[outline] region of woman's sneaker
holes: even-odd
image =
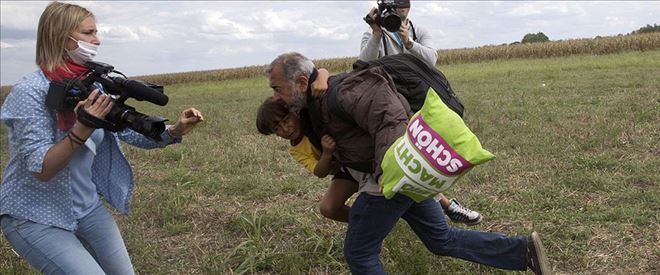
[[[463,223],[467,225],[475,225],[480,223],[482,219],[481,215],[477,212],[469,209],[463,206],[453,197],[450,201],[450,206],[446,209],[445,214],[454,222]]]

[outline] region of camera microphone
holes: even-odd
[[[161,106],[165,106],[168,102],[169,98],[163,93],[155,89],[150,87],[139,81],[135,80],[129,80],[122,77],[117,76],[112,78],[112,80],[123,87],[129,92],[129,96],[134,98],[139,101],[146,100],[150,102]]]

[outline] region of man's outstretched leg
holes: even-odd
[[[435,254],[458,258],[499,268],[513,270],[526,270],[529,265],[529,258],[537,257],[538,266],[549,266],[547,259],[544,252],[537,255],[528,255],[529,248],[535,251],[542,251],[542,244],[539,249],[534,249],[533,244],[540,244],[540,240],[536,234],[538,242],[531,242],[535,238],[521,237],[511,237],[496,233],[466,230],[449,227],[443,215],[438,212],[440,207],[435,200],[427,200],[419,203],[413,203],[407,211],[402,216],[409,224],[429,250]]]

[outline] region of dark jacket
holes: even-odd
[[[324,97],[312,100],[309,104],[314,104],[320,110],[321,124],[325,130],[336,142],[335,154],[340,164],[346,165],[352,163],[369,161],[377,178],[382,174],[380,164],[386,151],[394,141],[403,135],[409,118],[411,114],[410,108],[404,97],[398,93],[391,77],[380,67],[374,67],[352,74],[339,83],[336,97],[338,105],[351,117],[352,122],[334,115],[330,112],[327,104],[328,94]]]

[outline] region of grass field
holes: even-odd
[[[540,59],[525,59],[442,66],[443,70],[466,107],[465,121],[480,139],[484,147],[496,155],[496,159],[474,169],[445,194],[482,213],[484,221],[473,229],[501,232],[512,235],[527,235],[534,230],[540,232],[555,272],[561,274],[660,274],[660,98],[660,50],[597,56],[590,55]],[[163,115],[174,121],[180,110],[192,105],[204,112],[206,121],[180,145],[149,151],[125,147],[138,184],[130,216],[117,218],[137,272],[141,274],[341,274],[349,273],[341,252],[346,225],[321,217],[318,210],[318,202],[329,183],[329,179],[315,179],[288,156],[284,139],[257,134],[254,124],[256,108],[270,93],[266,77],[215,82],[178,84],[165,87],[171,103],[165,108],[129,101],[142,113]],[[400,222],[385,241],[382,258],[389,274],[525,274],[521,272],[507,272],[429,253],[404,222]],[[30,269],[25,262],[13,254],[3,237],[0,241],[0,273],[26,273]],[[3,126],[0,140],[3,169],[7,160],[6,130]]]

